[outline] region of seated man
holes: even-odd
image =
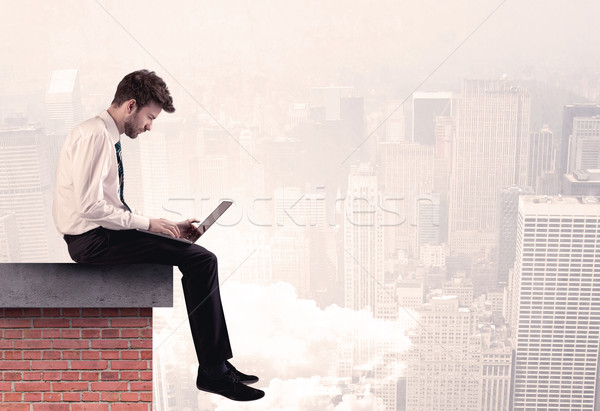
[[[246,401],[262,398],[265,392],[244,385],[258,381],[258,377],[241,373],[227,360],[233,357],[220,296],[216,255],[198,245],[179,242],[135,230],[142,229],[175,237],[187,237],[197,232],[193,219],[177,222],[146,217],[130,209],[124,198],[124,174],[121,152],[120,135],[124,134],[133,139],[143,132],[151,129],[153,121],[163,110],[171,114],[175,110],[171,96],[165,82],[153,72],[141,70],[129,74],[119,83],[112,104],[107,110],[75,127],[66,140],[60,154],[57,170],[53,209],[55,224],[67,243],[70,256],[75,262],[91,264],[153,263],[178,266],[182,273],[183,290],[194,344],[199,363],[197,382],[198,389],[222,395],[233,400]]]

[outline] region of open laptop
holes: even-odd
[[[146,230],[140,229],[136,230],[147,234],[154,235],[189,244],[195,243],[217,220],[232,204],[234,202],[227,200],[223,200],[217,207],[203,222],[197,225],[200,232],[193,237],[189,238],[176,238],[169,235],[168,234],[152,232]]]

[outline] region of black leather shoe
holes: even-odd
[[[249,375],[241,372],[234,367],[229,361],[225,361],[226,366],[228,370],[232,372],[239,380],[241,382],[245,384],[251,384],[255,383],[259,381],[258,377],[254,375]]]
[[[209,377],[199,368],[196,384],[198,389],[204,391],[221,395],[232,400],[239,401],[251,401],[260,399],[265,395],[264,391],[252,388],[247,386],[240,381],[234,373],[229,370],[219,377]]]

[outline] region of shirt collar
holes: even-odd
[[[114,120],[107,110],[103,110],[98,116],[103,120],[105,124],[110,138],[113,144],[116,144],[120,139],[120,134],[118,130],[117,126]]]

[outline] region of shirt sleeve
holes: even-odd
[[[79,217],[109,229],[117,230],[130,229],[148,229],[150,221],[147,217],[135,214],[125,209],[125,207],[116,206],[107,200],[105,191],[105,181],[112,163],[116,158],[116,153],[108,138],[101,134],[93,134],[88,136],[81,136],[71,148],[71,158],[74,195],[74,208]]]

